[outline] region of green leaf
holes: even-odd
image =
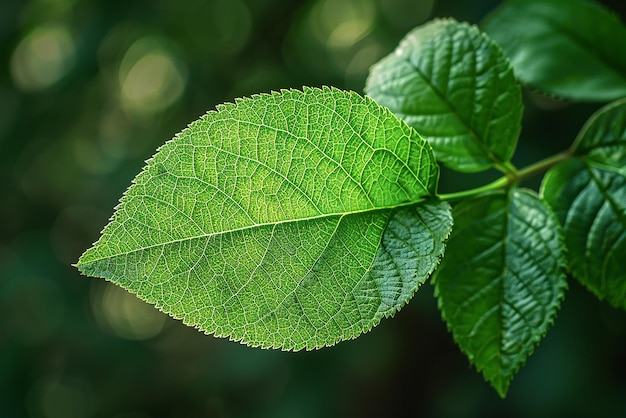
[[[459,204],[453,211],[455,226],[447,245],[446,256],[434,276],[435,289],[442,315],[460,348],[503,398],[506,394],[511,380],[552,324],[561,301],[566,284],[564,273],[564,253],[559,225],[549,207],[533,192],[515,189],[508,192],[491,193]]]
[[[76,266],[85,274],[109,279],[173,316],[204,331],[256,346],[294,350],[318,348],[358,336],[401,308],[438,263],[451,223],[449,205],[429,199],[434,195],[439,172],[429,146],[418,134],[386,109],[367,98],[337,89],[304,89],[247,97],[208,113],[160,148],[124,195],[113,218],[93,247],[84,253]]]
[[[575,100],[605,101],[626,97],[626,29],[618,17],[597,3],[584,0],[513,0],[505,3],[485,20],[483,28],[503,49],[510,59],[518,78],[525,83],[554,95]]]
[[[584,156],[588,159],[593,160],[601,164],[608,165],[619,169],[626,168],[626,99],[622,99],[605,106],[594,114],[587,122],[576,139],[573,147],[575,155]]]
[[[365,88],[367,94],[379,103],[387,107],[413,127],[431,143],[437,159],[453,169],[466,172],[475,172],[508,163],[514,151],[519,133],[523,108],[520,88],[516,81],[510,65],[498,46],[475,27],[449,19],[433,21],[415,29],[402,40],[396,51],[373,66]]]
[[[597,112],[584,127],[576,141],[575,153],[581,158],[562,162],[547,173],[542,184],[542,194],[553,208],[565,232],[569,269],[576,278],[600,299],[605,299],[615,307],[626,309],[626,270],[624,260],[626,247],[626,99],[604,107]]]

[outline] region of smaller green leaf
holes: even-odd
[[[509,162],[515,148],[520,129],[520,123],[523,109],[520,87],[516,82],[511,66],[498,46],[475,27],[449,19],[436,20],[416,28],[402,40],[396,51],[373,66],[365,87],[366,93],[380,104],[388,107],[429,141],[438,160],[453,169],[466,172],[480,171]]]
[[[600,299],[605,299],[614,306],[626,309],[626,265],[624,259],[626,252],[626,177],[615,170],[606,169],[606,166],[599,166],[594,163],[577,160],[568,160],[553,168],[545,177],[542,186],[543,195],[553,208],[565,231],[565,240],[568,251],[568,261],[569,269],[576,278]]]
[[[626,253],[626,100],[621,100],[604,107],[591,117],[577,138],[573,151],[580,159],[564,161],[546,174],[542,184],[542,194],[553,208],[564,229],[569,268],[574,276],[600,299],[605,299],[614,306],[626,309],[626,265],[623,258]]]
[[[605,106],[594,114],[587,122],[578,136],[573,147],[575,154],[580,156],[584,156],[599,163],[612,166],[619,169],[626,168],[626,99],[622,99]]]
[[[514,0],[506,2],[485,20],[483,28],[503,49],[510,59],[517,76],[523,82],[551,94],[575,100],[606,101],[626,96],[626,29],[618,17],[607,10],[598,3],[584,0]]]
[[[566,287],[564,271],[564,254],[560,228],[550,208],[533,192],[514,189],[508,192],[493,193],[460,203],[453,210],[455,225],[447,246],[445,258],[434,276],[435,289],[442,315],[460,348],[503,398],[514,375],[534,349],[554,320]]]

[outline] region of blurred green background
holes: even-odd
[[[71,265],[98,236],[123,192],[156,148],[214,105],[244,95],[291,87],[331,85],[361,92],[370,65],[390,52],[409,29],[436,16],[450,16],[477,24],[500,1],[422,0],[189,0],[177,2],[161,0],[1,0],[0,5],[0,237],[0,417],[78,418],[83,417],[147,418],[156,417],[366,417],[398,415],[416,417],[513,417],[626,416],[626,314],[596,300],[573,280],[553,328],[512,383],[508,398],[501,401],[455,346],[438,313],[429,283],[399,314],[358,339],[316,352],[288,353],[256,349],[204,335],[169,318],[104,280],[81,277]],[[514,162],[520,166],[566,148],[597,104],[573,105],[525,92],[526,109],[521,148]],[[442,190],[458,190],[489,177],[490,173],[464,180],[444,171]],[[625,18],[624,1],[603,2]]]

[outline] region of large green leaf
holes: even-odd
[[[566,98],[581,100],[600,101],[611,100],[626,96],[626,29],[618,17],[597,3],[585,0],[514,0],[506,2],[485,20],[484,29],[503,49],[509,58],[520,80],[546,92]]]
[[[523,107],[520,88],[516,81],[510,65],[498,46],[475,27],[449,19],[433,21],[415,29],[402,40],[396,51],[373,66],[365,88],[367,94],[405,120],[430,142],[437,158],[452,169],[469,172],[484,170],[494,166],[506,164],[513,154],[519,133]]]
[[[109,279],[173,316],[204,331],[254,345],[296,350],[316,348],[353,338],[377,324],[382,317],[393,315],[435,268],[451,225],[449,205],[432,200],[439,174],[430,147],[417,133],[385,108],[355,93],[326,88],[284,91],[241,99],[208,113],[159,149],[124,195],[110,224],[105,228],[99,241],[80,258],[77,267],[85,274]]]
[[[605,299],[614,306],[626,309],[626,264],[624,260],[626,253],[626,99],[607,106],[596,113],[585,126],[576,141],[575,152],[580,158],[565,161],[549,171],[543,181],[542,192],[545,198],[551,205],[564,228],[570,270],[577,279],[601,299]]]
[[[565,258],[559,224],[549,208],[534,192],[515,189],[509,192],[492,193],[460,204],[453,209],[455,227],[447,245],[446,256],[433,278],[442,315],[458,344],[471,361],[503,398],[506,393],[511,379],[544,335],[554,319],[566,286],[564,271]]]

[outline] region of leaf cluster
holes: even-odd
[[[206,332],[255,346],[288,350],[316,349],[359,336],[387,317],[393,316],[431,276],[441,313],[459,347],[503,398],[513,377],[553,323],[567,287],[567,272],[612,306],[626,309],[626,98],[626,44],[626,28],[612,13],[586,0],[513,0],[504,3],[478,27],[450,19],[435,20],[410,31],[394,52],[373,66],[365,87],[366,96],[327,87],[286,90],[239,99],[207,113],[160,148],[129,187],[98,242],[83,254],[76,265],[83,274],[107,279],[184,322]],[[602,102],[616,100],[593,114],[568,150],[518,170],[511,161],[518,144],[523,112],[522,84],[566,100]],[[462,173],[498,169],[503,177],[481,187],[448,194],[438,194],[439,164]],[[524,180],[534,175],[545,175],[539,192],[521,187]]]

